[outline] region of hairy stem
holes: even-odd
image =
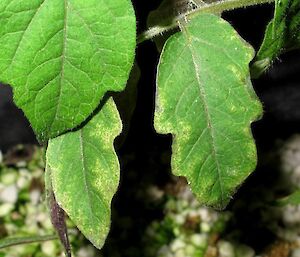
[[[207,13],[220,14],[225,11],[233,10],[239,8],[243,8],[256,5],[270,3],[274,2],[276,0],[221,0],[213,3],[200,6],[196,9],[186,13],[181,14],[173,19],[172,23],[167,26],[155,26],[140,34],[137,41],[138,43],[142,43],[142,42],[153,38],[159,35],[161,35],[168,31],[176,28],[179,26],[179,22],[184,19],[188,19],[203,13]]]

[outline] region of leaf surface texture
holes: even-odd
[[[220,208],[224,207],[229,200],[234,190],[254,169],[256,165],[256,148],[251,134],[250,123],[256,119],[262,112],[261,105],[254,92],[249,77],[249,63],[253,56],[253,50],[244,42],[230,25],[219,17],[207,13],[194,18],[187,24],[182,27],[182,32],[174,35],[167,42],[162,53],[158,69],[155,120],[155,127],[158,132],[163,134],[172,133],[173,137],[172,154],[172,170],[175,175],[186,177],[193,191],[202,203]]]
[[[14,87],[14,99],[17,105],[23,109],[38,137],[43,141],[56,136],[81,124],[94,110],[98,106],[99,102],[107,91],[119,91],[124,88],[133,62],[134,56],[136,29],[134,12],[130,0],[32,0],[28,1],[12,0],[0,0],[0,47],[1,51],[0,66],[0,81]]]
[[[48,166],[51,170],[51,177],[53,190],[57,201],[81,231],[96,247],[101,248],[110,229],[111,205],[112,198],[116,191],[119,181],[119,164],[113,145],[114,139],[121,133],[121,122],[114,102],[110,99],[103,107],[101,111],[97,114],[81,129],[77,131],[67,133],[49,141],[46,157]]]

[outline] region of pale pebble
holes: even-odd
[[[294,249],[291,254],[290,256],[293,257],[300,257],[300,248],[296,248],[298,249]]]
[[[186,244],[180,239],[176,239],[171,243],[170,248],[173,253],[174,253],[180,249],[185,247]]]
[[[246,245],[238,245],[236,248],[236,257],[254,257],[255,255],[255,251],[250,247]]]
[[[18,190],[16,186],[17,185],[11,185],[4,188],[0,191],[0,201],[4,202],[5,203],[12,203],[12,204],[16,203],[16,202],[18,198]]]
[[[41,191],[37,189],[33,189],[35,190],[30,191],[30,198],[31,202],[33,205],[37,205],[40,201],[41,193]]]
[[[57,248],[54,241],[46,241],[48,242],[43,242],[41,245],[42,252],[47,256],[51,256],[51,257],[56,255],[56,248]]]
[[[217,246],[218,248],[219,255],[217,256],[222,257],[233,257],[235,256],[234,249],[233,245],[230,242],[222,240],[220,241],[219,241]]]
[[[4,217],[10,213],[14,208],[14,204],[10,203],[2,203],[4,204],[0,204],[0,217]]]
[[[179,249],[179,250],[175,252],[174,257],[188,257],[186,254],[184,249]]]
[[[16,163],[16,167],[21,168],[23,168],[27,166],[27,165],[26,161],[20,161]]]
[[[180,214],[175,215],[174,217],[176,224],[183,225],[184,224],[186,219],[184,215]]]
[[[80,248],[78,252],[77,251],[77,256],[80,257],[88,257],[95,256],[95,251],[93,247],[91,246],[86,246],[88,247],[84,247]]]
[[[11,170],[11,171],[8,172],[1,175],[1,183],[3,183],[5,185],[11,185],[15,183],[17,179],[17,173]]]
[[[210,224],[206,222],[202,222],[200,225],[201,232],[207,233],[210,232],[211,228]]]
[[[195,234],[193,235],[192,235],[190,239],[193,245],[200,247],[206,247],[207,243],[207,235],[203,234]]]
[[[30,182],[28,179],[23,176],[20,176],[17,181],[16,184],[19,189],[22,189],[28,187]]]

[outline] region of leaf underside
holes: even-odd
[[[62,135],[54,139],[50,139],[46,155],[47,163],[51,170],[51,177],[53,190],[57,201],[81,231],[97,248],[101,248],[106,238],[110,227],[111,207],[111,201],[117,189],[119,181],[119,166],[118,159],[115,153],[113,144],[114,140],[121,132],[121,123],[118,112],[112,99],[109,99],[103,107],[101,111],[92,118],[82,129]]]
[[[37,135],[43,142],[81,124],[93,111],[98,105],[100,100],[107,91],[119,91],[124,88],[133,62],[135,45],[135,16],[130,0],[32,0],[28,1],[16,0],[0,0],[0,47],[1,51],[0,64],[0,81],[13,86],[15,103],[24,111]]]
[[[172,170],[175,175],[187,177],[193,192],[201,203],[223,209],[228,202],[234,190],[254,169],[256,165],[256,150],[251,133],[250,123],[259,117],[262,111],[261,105],[254,92],[249,77],[249,63],[253,56],[253,50],[244,42],[230,25],[219,17],[207,13],[194,18],[182,28],[182,32],[174,35],[167,42],[163,50],[160,60],[157,78],[157,92],[155,118],[155,129],[162,134],[173,133],[172,158]]]

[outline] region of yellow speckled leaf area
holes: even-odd
[[[120,169],[118,159],[114,149],[114,139],[120,134],[122,127],[118,112],[112,99],[109,99],[105,104],[99,113],[94,116],[84,127],[77,131],[67,133],[49,141],[49,143],[46,155],[47,163],[51,170],[52,187],[57,201],[81,231],[99,250],[103,245],[110,228],[111,208],[111,202],[119,183],[119,171]]]
[[[237,33],[230,25],[219,17],[209,14],[204,14],[194,18],[182,27],[182,31],[172,36],[165,45],[160,60],[158,69],[155,120],[155,127],[157,132],[165,134],[169,133],[173,134],[172,157],[171,163],[173,174],[180,176],[185,176],[190,184],[192,190],[199,200],[204,204],[220,208],[225,207],[234,191],[255,168],[257,160],[255,144],[251,132],[250,124],[262,114],[262,107],[253,90],[249,76],[249,63],[253,57],[253,50]]]

